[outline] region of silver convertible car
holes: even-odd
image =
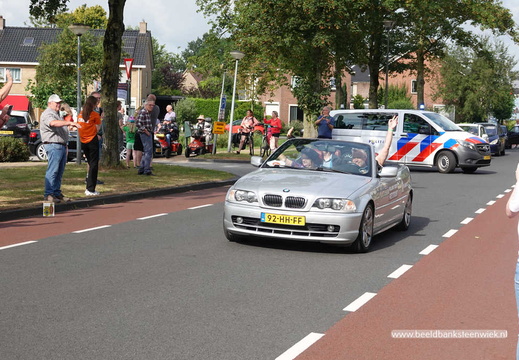
[[[413,193],[409,169],[404,165],[378,167],[372,145],[353,142],[319,139],[293,139],[286,142],[264,161],[261,157],[251,157],[251,163],[259,169],[239,179],[229,190],[226,196],[223,225],[225,236],[231,241],[238,241],[250,236],[350,245],[358,252],[368,252],[373,236],[395,226],[402,230],[408,230],[411,219]]]

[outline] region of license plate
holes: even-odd
[[[155,151],[157,153],[161,153],[162,152],[161,148],[156,148]]]
[[[267,213],[261,213],[261,222],[279,224],[288,225],[301,226],[305,226],[305,216],[297,216],[283,215]]]
[[[490,155],[486,155],[485,157],[484,155],[484,160],[490,160],[491,158],[491,156]]]
[[[14,133],[14,131],[2,130],[1,132],[0,130],[0,134],[9,135],[15,134]]]

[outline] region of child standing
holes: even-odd
[[[126,157],[126,162],[127,168],[130,168],[130,158],[133,157],[133,162],[135,169],[141,164],[137,164],[137,160],[133,152],[135,141],[135,135],[136,131],[135,120],[133,116],[129,118],[127,124],[122,127],[125,132],[126,138],[126,150],[127,148]]]

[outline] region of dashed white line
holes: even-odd
[[[305,337],[282,354],[274,360],[290,360],[294,359],[304,351],[312,345],[321,338],[325,334],[315,333],[310,333]]]
[[[495,197],[499,199],[504,197],[506,195],[502,194],[500,194]],[[510,191],[506,191],[504,192],[508,192]]]
[[[348,311],[353,312],[357,310],[366,303],[373,298],[376,294],[377,293],[366,292],[342,310],[344,311]]]
[[[194,207],[188,208],[190,210],[200,209],[201,208],[213,206],[213,204],[205,204],[207,205],[202,205]]]
[[[24,245],[33,244],[31,243],[35,243],[38,241],[29,241],[25,242],[16,244],[8,245],[9,246],[0,247],[0,250],[4,250],[7,249]]]
[[[137,218],[137,220],[146,220],[152,218],[168,215],[168,213],[160,213],[162,214],[158,214],[145,217]]]
[[[487,205],[490,206],[496,203],[496,201],[494,200],[492,200],[488,202]]]
[[[437,245],[430,245],[428,246],[418,254],[422,255],[427,255],[429,254],[439,246]]]
[[[468,217],[464,219],[461,223],[461,224],[465,225],[469,223],[474,219],[470,217]]]
[[[481,208],[476,211],[475,212],[475,213],[480,214],[484,212],[486,210],[483,208]]]
[[[105,225],[103,226],[95,227],[81,230],[72,232],[73,233],[77,234],[85,232],[97,230],[105,228],[111,227],[111,225]]]
[[[452,229],[450,230],[441,237],[443,237],[448,238],[455,234],[458,230]]]
[[[388,278],[392,278],[394,279],[398,278],[411,268],[412,268],[412,265],[407,265],[405,264],[401,266],[396,270],[387,276]]]
[[[503,192],[507,193],[513,191],[511,189],[507,189]]]

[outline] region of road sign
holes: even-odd
[[[220,109],[221,110],[225,110],[226,104],[226,97],[227,96],[223,95],[221,100]]]
[[[132,66],[134,59],[132,58],[125,58],[124,61],[126,69],[126,74],[128,79],[132,78],[131,77],[131,74]]]
[[[213,133],[216,134],[224,134],[225,130],[225,127],[226,123],[224,122],[218,121],[213,123]]]
[[[218,117],[218,120],[222,121],[225,120],[225,109],[220,109]]]

